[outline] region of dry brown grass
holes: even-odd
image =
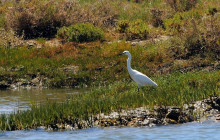
[[[72,2],[67,2],[62,1],[58,2],[50,0],[48,1],[42,1],[40,2],[36,0],[32,0],[28,2],[26,1],[21,1],[11,7],[6,14],[7,14],[7,22],[8,26],[12,28],[20,36],[24,35],[24,38],[27,39],[39,37],[52,37],[56,34],[57,28],[67,25],[71,23],[70,19],[73,20],[67,12],[67,11],[71,10],[74,14],[80,15],[81,14],[75,11],[78,11],[77,7],[78,7],[76,3]]]
[[[165,0],[166,3],[170,5],[171,8],[177,12],[180,11],[187,11],[195,7],[198,2],[198,0]]]
[[[28,1],[20,1],[16,2],[8,9],[6,13],[7,19],[7,26],[13,29],[19,36],[23,35],[25,39],[35,38],[40,37],[45,37],[49,38],[53,37],[56,33],[58,28],[65,26],[68,26],[72,24],[89,22],[95,25],[107,27],[105,26],[114,26],[116,21],[117,13],[115,9],[106,1],[98,1],[93,4],[85,5],[80,4],[76,1],[66,0],[60,0],[56,1],[50,0],[43,1],[33,0]]]
[[[7,31],[4,29],[0,29],[0,46],[9,47],[21,46],[24,45],[24,40],[23,42],[22,37],[15,36],[17,35],[14,33],[15,32],[11,30]]]
[[[220,23],[219,15],[217,14],[213,15],[208,15],[204,16],[202,21],[196,21],[192,19],[190,24],[192,25],[188,28],[187,32],[184,33],[185,41],[186,53],[187,51],[186,56],[198,55],[198,54],[202,57],[211,57],[211,58],[219,60],[220,58],[219,53],[220,55],[220,41],[219,43],[220,37],[220,27],[219,23]]]

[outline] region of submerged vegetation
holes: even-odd
[[[4,89],[23,86],[54,87],[90,87],[92,90],[85,94],[80,93],[71,97],[64,103],[48,103],[43,105],[33,104],[31,110],[21,111],[8,115],[0,115],[0,130],[12,130],[34,128],[41,126],[49,126],[57,124],[76,124],[78,119],[88,120],[91,115],[102,113],[108,113],[113,110],[133,108],[143,106],[182,106],[183,104],[209,97],[220,95],[220,74],[219,70],[220,66],[220,21],[219,10],[220,4],[218,0],[124,0],[117,1],[113,0],[104,0],[100,1],[90,0],[59,0],[55,1],[51,0],[32,0],[26,1],[22,0],[18,1],[0,1],[0,88]],[[138,95],[136,86],[129,78],[126,67],[126,57],[117,55],[125,50],[129,50],[132,55],[132,67],[144,73],[154,80],[159,85],[157,88],[149,87],[144,87]]]

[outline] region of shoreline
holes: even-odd
[[[123,110],[119,112],[112,111],[110,114],[106,115],[103,113],[91,117],[87,120],[78,120],[73,124],[62,124],[50,125],[46,127],[41,127],[48,130],[74,130],[90,128],[95,127],[103,127],[101,128],[114,126],[121,127],[148,127],[164,125],[175,124],[181,124],[189,122],[202,121],[209,120],[220,121],[220,97],[210,97],[210,98],[188,104],[184,104],[183,107],[154,107],[152,110],[148,107],[142,107],[133,109]]]

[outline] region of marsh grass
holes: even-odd
[[[70,42],[58,47],[52,47],[46,46],[40,49],[36,48],[22,47],[9,48],[5,47],[0,47],[0,65],[1,63],[0,72],[1,70],[0,76],[1,80],[5,80],[7,78],[3,75],[7,75],[16,81],[21,78],[30,80],[37,76],[43,77],[47,78],[44,81],[43,86],[56,87],[74,87],[82,85],[93,86],[109,84],[119,80],[124,80],[129,76],[126,67],[126,56],[119,56],[117,55],[125,50],[129,50],[132,55],[132,68],[136,69],[147,75],[154,76],[162,73],[165,74],[179,70],[183,70],[189,67],[194,67],[194,65],[203,65],[212,64],[216,60],[211,58],[194,59],[184,60],[184,65],[175,65],[182,60],[175,60],[183,54],[184,45],[185,44],[176,39],[155,43],[151,42],[143,46],[132,47],[129,43],[123,42],[117,43],[102,43],[98,42],[84,43],[79,44]],[[66,71],[64,70],[69,67],[78,67],[75,69]],[[45,41],[44,39],[37,40],[44,46]],[[167,71],[163,70],[167,67]],[[196,60],[196,63],[192,62]]]
[[[120,79],[124,79],[128,76],[126,68],[126,61],[127,57],[123,56],[119,56],[117,55],[125,50],[129,50],[132,54],[133,58],[132,63],[133,67],[136,68],[146,74],[150,74],[157,75],[153,73],[158,64],[164,63],[165,61],[169,59],[165,53],[166,50],[160,49],[163,47],[163,43],[159,45],[153,44],[145,48],[139,47],[133,48],[127,43],[123,42],[119,43],[105,44],[101,44],[98,42],[94,43],[88,44],[73,44],[69,43],[61,47],[45,47],[40,49],[34,48],[22,47],[14,48],[10,48],[0,47],[0,60],[2,71],[0,75],[10,75],[10,77],[25,78],[25,80],[28,76],[31,80],[31,76],[35,75],[47,77],[49,80],[45,81],[44,85],[51,87],[57,87],[68,86],[72,87],[84,84],[92,86],[97,85],[102,85],[111,83]],[[78,67],[78,71],[64,71],[65,67],[70,67],[68,66],[73,66]]]
[[[155,106],[183,106],[183,104],[188,103],[206,98],[213,96],[220,95],[220,76],[219,78],[220,71],[217,71],[209,73],[201,71],[194,72],[182,73],[174,73],[169,75],[157,77],[152,78],[158,83],[159,87],[145,87],[140,90],[140,93],[137,92],[137,86],[133,82],[119,81],[113,83],[107,86],[96,87],[91,89],[88,93],[80,93],[72,96],[68,98],[65,102],[61,103],[48,102],[45,104],[38,105],[34,104],[32,105],[31,110],[17,112],[8,116],[4,115],[0,115],[0,130],[9,130],[26,129],[35,128],[39,126],[50,126],[58,124],[70,124],[73,126],[77,124],[81,119],[88,121],[92,115],[103,113],[107,114],[113,110],[115,111],[119,111],[122,109],[134,108],[144,106],[154,107]]]

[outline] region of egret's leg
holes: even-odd
[[[142,86],[138,85],[137,84],[138,90],[138,94],[140,93],[139,90],[140,92],[140,87]]]

